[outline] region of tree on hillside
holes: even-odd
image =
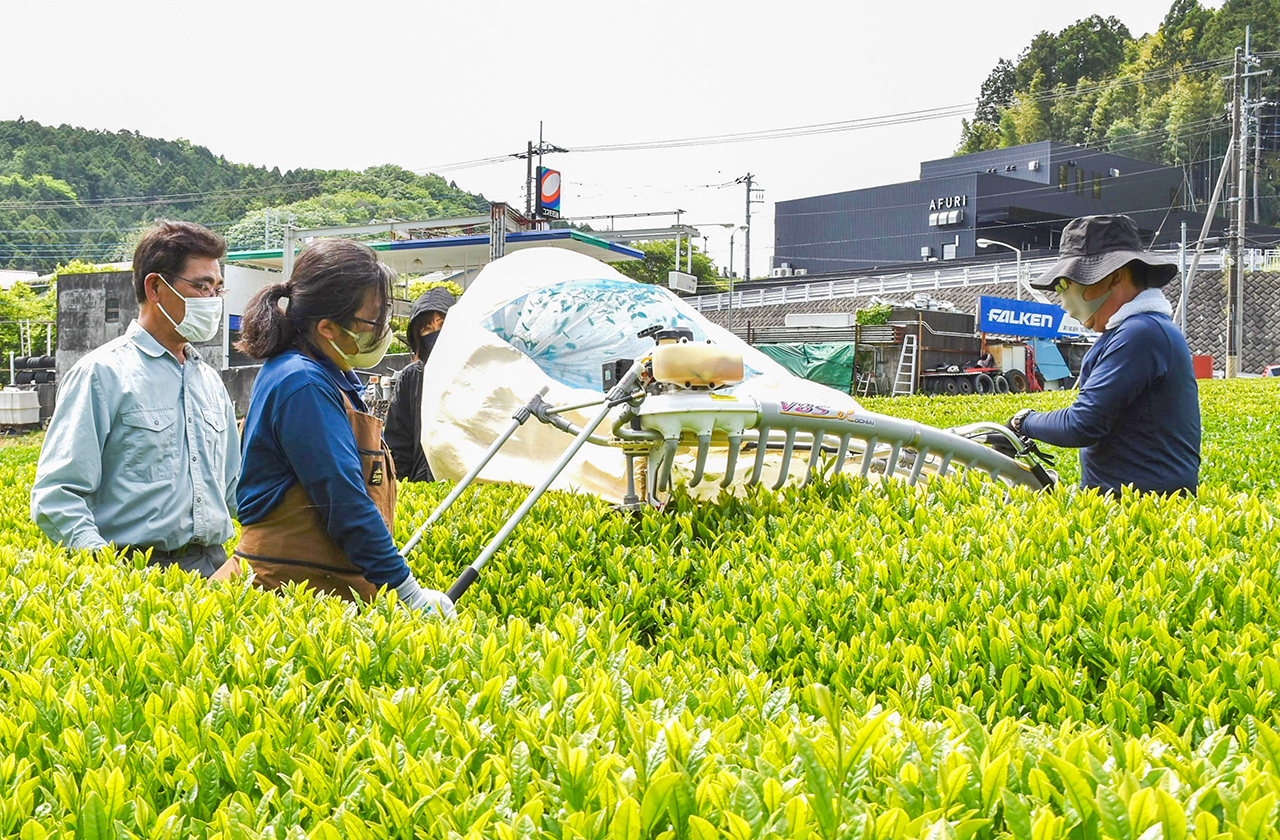
[[[961,155],[1001,148],[1001,135],[998,127],[993,127],[977,120],[971,121],[962,118],[961,143],[954,154]]]
[[[981,86],[980,94],[974,115],[974,121],[990,127],[999,127],[1000,111],[1012,105],[1016,82],[1015,65],[1009,60],[1001,58]]]
[[[636,243],[632,246],[644,251],[644,260],[615,263],[614,267],[627,276],[642,282],[667,285],[669,272],[676,269],[675,260],[675,242],[670,240]],[[692,258],[692,273],[697,277],[699,286],[707,285],[718,286],[726,282],[721,279],[713,261],[695,246]],[[682,246],[679,270],[685,271],[686,259],[685,246]]]
[[[1017,63],[1014,74],[1017,90],[1027,90],[1037,74],[1041,75],[1043,88],[1052,89],[1060,85],[1075,86],[1082,77],[1103,78],[1113,75],[1123,61],[1125,45],[1133,39],[1126,26],[1113,16],[1104,18],[1098,15],[1093,15],[1072,24],[1055,35],[1043,30],[1037,35]]]
[[[1205,26],[1213,18],[1213,13],[1201,6],[1198,0],[1175,0],[1158,29],[1159,43],[1154,52],[1155,56],[1160,64],[1167,67],[1181,66],[1193,62],[1200,53],[1199,49]]]
[[[1101,148],[1141,159],[1185,167],[1192,184],[1211,182],[1228,140],[1229,124],[1219,119],[1224,99],[1223,62],[1242,38],[1245,23],[1253,22],[1256,50],[1272,50],[1280,36],[1280,0],[1227,0],[1218,12],[1203,7],[1198,0],[1174,0],[1158,30],[1135,40],[1116,19],[1090,16],[1055,33],[1040,32],[1009,70],[1008,62],[1000,59],[984,82],[973,120],[963,123],[957,153],[965,153],[1047,139]],[[1278,87],[1271,99],[1280,99],[1280,83],[1269,78],[1255,84]],[[1012,94],[1004,92],[1011,71]]]
[[[3,370],[6,383],[8,370],[7,360],[10,352],[21,356],[23,352],[20,338],[22,330],[19,321],[32,321],[30,334],[33,354],[43,355],[46,347],[45,331],[52,333],[52,339],[56,344],[56,286],[40,294],[36,294],[26,283],[16,282],[8,289],[0,289],[0,358],[4,359]]]
[[[260,216],[264,208],[284,208],[329,195],[341,196],[304,208],[321,216],[341,219],[336,224],[369,222],[372,218],[408,218],[488,212],[485,197],[468,193],[435,175],[418,175],[395,165],[372,167],[364,171],[299,169],[287,171],[235,164],[185,140],[163,140],[128,131],[104,132],[63,125],[55,127],[20,119],[0,122],[0,232],[0,262],[0,266],[49,271],[57,261],[79,257],[101,261],[128,250],[130,234],[161,216],[186,219],[219,229]],[[245,232],[242,245],[262,247],[261,223],[255,235]],[[49,196],[50,184],[66,194]]]

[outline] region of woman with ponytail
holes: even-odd
[[[239,350],[265,362],[254,384],[243,433],[243,467],[237,495],[242,533],[226,575],[245,562],[253,569],[256,584],[270,590],[295,581],[347,599],[371,600],[382,587],[394,589],[407,606],[453,615],[453,605],[442,592],[422,588],[395,547],[391,533],[396,487],[394,464],[382,439],[382,423],[370,414],[360,395],[362,385],[351,370],[377,365],[390,342],[391,285],[395,275],[367,246],[348,240],[323,238],[300,252],[289,281],[263,289],[250,302],[242,318]]]

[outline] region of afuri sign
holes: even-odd
[[[1051,338],[1063,335],[1061,328],[1065,312],[1061,307],[1044,303],[987,296],[981,296],[979,300],[980,318],[979,331],[1006,335]]]
[[[967,195],[954,195],[932,198],[930,201],[929,210],[932,211],[966,207],[967,205]]]

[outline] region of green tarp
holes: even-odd
[[[855,345],[850,342],[838,343],[794,343],[757,345],[756,348],[795,375],[828,386],[845,393],[852,393],[855,355]]]

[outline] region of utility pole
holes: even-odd
[[[1248,82],[1252,75],[1266,75],[1268,71],[1249,71],[1258,61],[1248,52],[1250,32],[1246,28],[1246,46],[1244,50],[1236,48],[1233,62],[1232,85],[1232,148],[1237,178],[1233,208],[1230,248],[1232,263],[1228,286],[1228,323],[1226,377],[1236,377],[1240,371],[1243,347],[1243,305],[1244,269],[1248,204],[1248,186],[1247,179],[1249,159]]]
[[[535,181],[533,165],[534,154],[537,154],[538,166],[542,167],[542,157],[544,153],[565,153],[570,150],[544,141],[542,135],[543,121],[539,121],[539,140],[536,148],[532,141],[527,141],[526,152],[510,154],[514,158],[526,160],[526,194],[525,219],[533,219],[535,214],[534,192],[537,188]]]
[[[1260,224],[1259,187],[1259,172],[1262,161],[1262,109],[1267,103],[1265,99],[1255,103],[1256,116],[1254,125],[1255,149],[1253,157],[1253,220],[1254,224]]]
[[[1228,322],[1225,375],[1228,379],[1236,377],[1239,371],[1241,314],[1238,301],[1240,287],[1242,282],[1245,202],[1245,173],[1244,156],[1245,142],[1243,137],[1242,90],[1243,72],[1242,49],[1237,47],[1234,53],[1232,77],[1232,138],[1231,151],[1238,179],[1234,199],[1230,206],[1231,229],[1230,246],[1231,264],[1228,284],[1227,305]]]
[[[527,165],[526,170],[526,196],[525,217],[530,220],[533,216],[533,157],[533,145],[531,140],[527,142],[527,149],[525,155]]]
[[[750,280],[751,215],[753,203],[763,203],[763,199],[754,197],[753,192],[763,193],[762,190],[753,189],[754,176],[751,172],[736,179],[735,183],[745,184],[746,189],[745,206],[745,235],[744,280]]]
[[[1255,181],[1253,187],[1253,223],[1258,224],[1258,185],[1256,179],[1256,168],[1257,160],[1255,157]],[[1246,24],[1244,53],[1245,61],[1247,64],[1251,56],[1251,26]],[[1250,100],[1250,74],[1246,73],[1243,80],[1244,90],[1243,97],[1246,109]],[[1250,119],[1249,111],[1245,111],[1242,118],[1246,127],[1246,138]],[[1247,144],[1243,147],[1246,158],[1246,168],[1248,165],[1248,158],[1249,152]],[[1240,216],[1245,216],[1243,208]]]

